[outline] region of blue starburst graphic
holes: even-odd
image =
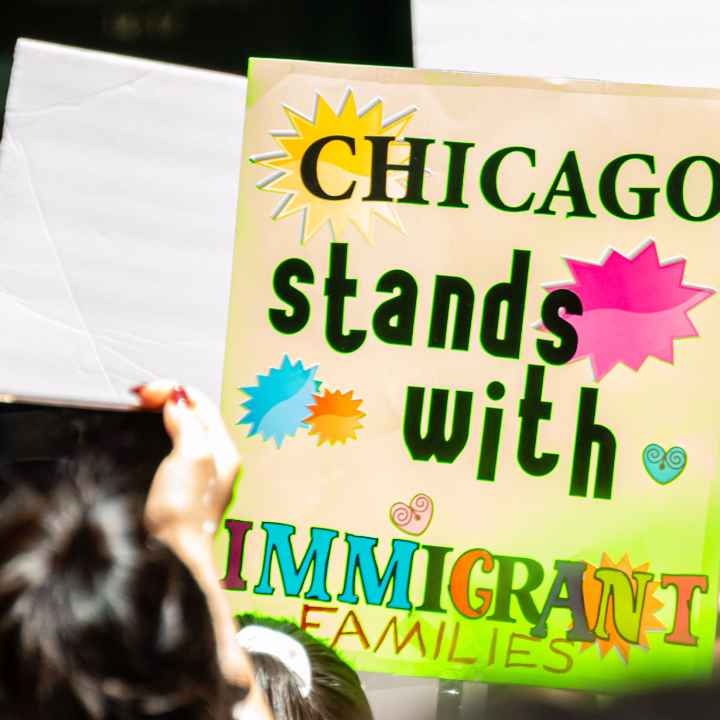
[[[313,395],[319,390],[321,382],[314,380],[318,367],[305,368],[301,360],[293,364],[286,354],[279,368],[271,368],[268,375],[257,375],[257,385],[240,388],[249,398],[242,406],[247,409],[245,416],[236,423],[239,425],[246,424],[251,426],[248,435],[250,437],[259,434],[265,441],[273,438],[279,449],[286,437],[295,435],[298,429],[309,427],[303,421],[308,415],[308,407],[313,403]]]

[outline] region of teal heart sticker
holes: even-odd
[[[658,483],[662,485],[666,485],[673,481],[682,473],[686,466],[687,462],[687,455],[684,449],[676,446],[667,451],[660,445],[654,443],[648,445],[643,452],[643,464],[649,475]]]

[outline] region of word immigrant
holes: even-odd
[[[376,558],[379,538],[346,533],[344,540],[344,573],[334,601],[327,584],[331,557],[338,557],[338,529],[313,527],[302,559],[298,562],[293,541],[297,528],[286,523],[261,522],[264,539],[263,561],[252,593],[271,597],[281,587],[284,596],[328,604],[335,602],[357,607],[362,592],[365,604],[405,613],[443,615],[453,608],[463,621],[482,621],[503,624],[527,623],[530,640],[547,638],[550,614],[566,611],[571,619],[561,641],[591,643],[598,639],[607,640],[612,630],[630,645],[640,642],[641,622],[651,597],[650,587],[658,585],[654,573],[635,569],[629,574],[619,567],[591,567],[584,561],[555,560],[551,573],[533,558],[498,554],[482,548],[473,548],[457,554],[453,547],[426,545],[407,539],[392,539],[388,561],[382,573]],[[659,587],[674,594],[673,624],[664,635],[664,643],[696,647],[698,641],[691,628],[694,599],[708,591],[708,576],[673,572],[659,574]],[[224,588],[244,592],[250,587],[243,574],[245,549],[254,522],[229,518],[224,522],[229,538]],[[589,613],[586,592],[588,581],[599,584],[599,599],[593,613]],[[424,574],[421,597],[410,598],[414,573]],[[357,617],[351,622],[346,618],[334,641],[344,634],[364,637],[362,631],[342,632],[348,621],[358,625]],[[473,587],[479,575],[495,578],[487,587]],[[337,612],[330,605],[314,606],[315,612]],[[546,579],[552,578],[547,591],[540,590]],[[303,606],[303,623],[307,622],[308,605]]]

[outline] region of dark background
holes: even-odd
[[[412,66],[410,0],[261,0],[0,0],[0,124],[4,113],[5,97],[15,40],[23,37],[237,73],[246,73],[248,57],[273,57],[402,66]]]

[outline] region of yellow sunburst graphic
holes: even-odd
[[[311,415],[303,421],[311,426],[309,434],[318,436],[318,446],[327,441],[332,445],[338,442],[343,444],[349,439],[357,439],[356,431],[362,427],[359,420],[366,415],[359,410],[362,400],[353,398],[353,391],[345,392],[325,390],[323,395],[314,395],[315,404],[310,407]]]
[[[336,239],[343,235],[349,223],[353,224],[368,241],[372,242],[372,215],[376,214],[404,233],[405,231],[392,202],[363,201],[370,188],[372,146],[365,136],[400,137],[417,108],[410,107],[383,121],[383,102],[377,97],[363,109],[358,110],[353,92],[348,88],[336,113],[320,94],[316,94],[315,109],[311,118],[287,106],[283,107],[293,129],[270,133],[282,150],[252,156],[250,161],[274,171],[256,185],[263,190],[284,195],[272,215],[273,219],[281,219],[297,213],[303,213],[301,242],[306,243],[328,222]],[[307,149],[318,140],[332,136],[352,138],[354,149],[345,141],[328,142],[322,149],[317,161],[317,176],[323,191],[330,195],[342,195],[355,183],[351,197],[341,200],[324,199],[310,192],[303,183],[301,165]],[[388,164],[405,164],[409,157],[408,145],[399,140],[389,143]],[[392,198],[404,193],[398,177],[404,173],[389,172],[387,193]]]
[[[626,664],[629,660],[630,649],[633,645],[624,638],[616,627],[614,602],[611,596],[607,603],[604,627],[607,632],[607,639],[598,636],[593,643],[581,643],[581,652],[594,645],[598,646],[601,657],[606,657],[614,647]],[[664,606],[654,595],[659,586],[658,582],[648,581],[645,591],[645,600],[640,617],[638,641],[636,645],[644,649],[649,649],[647,633],[666,629],[654,614]],[[592,627],[603,627],[603,618],[599,618],[604,583],[594,577],[597,567],[588,564],[583,577],[583,591],[586,615]],[[648,572],[649,562],[633,567],[627,554],[616,564],[605,552],[598,567],[619,570],[626,575],[630,582],[634,595],[638,594],[638,583],[632,574]]]

